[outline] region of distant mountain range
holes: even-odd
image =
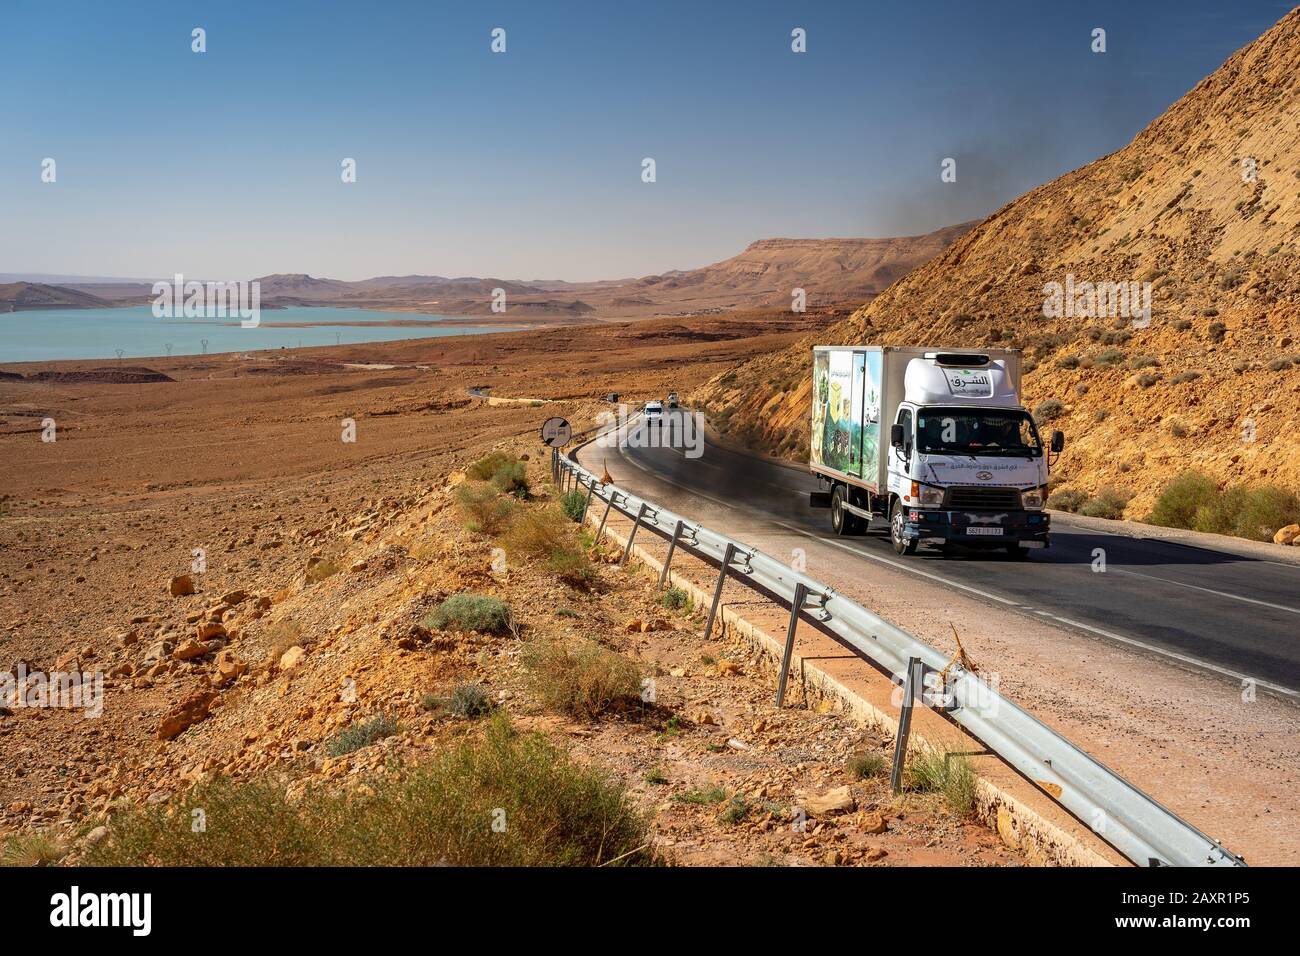
[[[259,277],[262,303],[268,307],[331,306],[460,315],[489,314],[495,289],[504,289],[509,312],[556,317],[594,314],[602,318],[637,318],[658,315],[681,315],[790,304],[794,288],[804,288],[808,306],[868,301],[899,277],[942,252],[974,225],[966,222],[919,236],[872,239],[765,239],[753,243],[737,256],[695,270],[678,270],[638,278],[576,283],[559,280],[515,280],[427,275],[383,276],[354,282],[298,274],[275,274]],[[151,281],[75,276],[0,274],[16,280],[0,286],[0,312],[58,308],[91,308],[151,302]]]

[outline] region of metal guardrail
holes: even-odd
[[[598,542],[612,511],[634,520],[621,560],[627,562],[637,533],[642,527],[668,540],[669,548],[658,583],[662,589],[675,551],[682,550],[719,568],[705,634],[711,633],[725,580],[728,576],[792,608],[778,692],[778,707],[782,703],[797,621],[804,618],[837,637],[901,682],[913,658],[920,659],[926,686],[941,686],[940,706],[934,708],[1035,784],[1137,866],[1246,866],[1244,861],[997,692],[988,683],[932,647],[813,578],[760,551],[601,480],[575,460],[579,444],[564,456],[552,453],[552,477],[563,490],[587,489],[583,520],[595,500],[604,505],[596,538]]]

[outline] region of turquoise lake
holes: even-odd
[[[148,305],[118,308],[42,310],[0,314],[0,362],[27,362],[72,359],[115,359],[120,348],[123,362],[169,355],[178,356],[203,354],[205,338],[207,354],[343,344],[352,344],[505,331],[501,326],[388,326],[368,323],[414,320],[425,322],[447,321],[452,317],[426,314],[385,312],[362,309],[308,307],[262,310],[259,328],[241,329],[238,319],[158,319]]]

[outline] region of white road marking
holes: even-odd
[[[1295,614],[1300,614],[1300,609],[1285,606],[1192,584],[1177,581],[1124,569],[1111,569],[1111,573],[1118,573],[1196,590],[1222,597],[1262,606]]]
[[[1170,659],[1243,682],[1250,681],[1255,685],[1291,699],[1300,700],[1300,691],[1255,678],[1209,662],[1068,618],[968,585],[883,557],[831,538],[825,538],[776,518],[764,515],[764,520],[793,533],[846,551],[908,573],[932,580],[943,586],[965,591],[1023,612],[1027,612]],[[627,454],[621,444],[616,449],[622,459],[651,477],[730,510],[735,510],[735,504],[689,487],[641,464]],[[1135,572],[1127,572],[1142,577],[1149,577]]]

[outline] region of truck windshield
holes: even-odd
[[[1037,457],[1041,454],[1041,445],[1032,419],[1026,412],[1005,410],[954,408],[927,408],[918,410],[916,425],[918,447],[921,452],[930,454],[1001,455]]]

